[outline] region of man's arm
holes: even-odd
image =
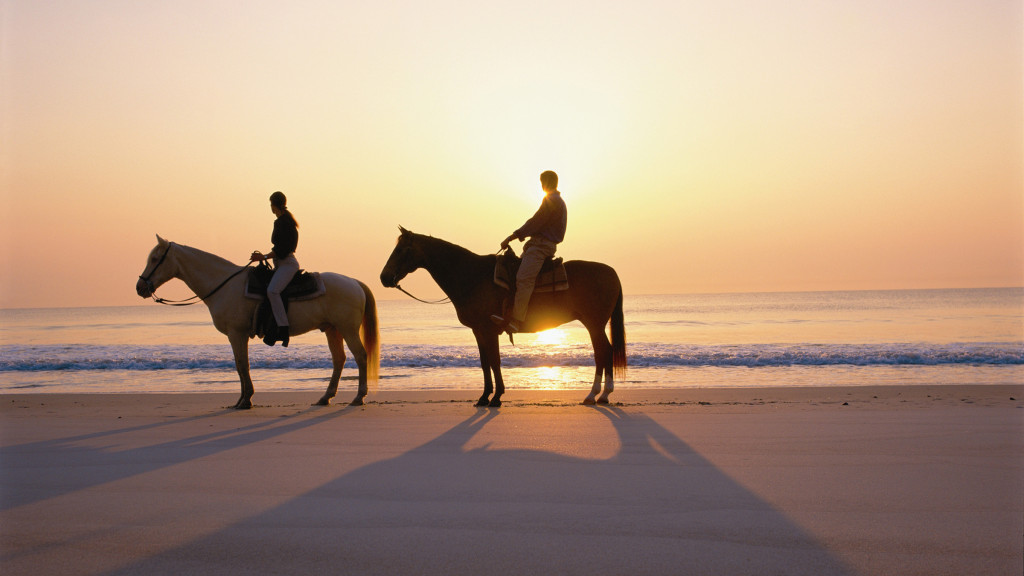
[[[546,195],[537,211],[532,217],[510,236],[522,241],[529,237],[534,235],[541,231],[553,213],[553,209],[549,201]]]

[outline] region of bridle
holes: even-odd
[[[396,280],[395,286],[398,290],[410,297],[422,303],[431,304],[444,304],[451,303],[451,297],[446,297],[442,299],[430,301],[422,299],[410,293],[400,286],[400,285]],[[508,249],[506,248],[498,251],[498,255]]]
[[[151,280],[156,271],[164,261],[173,246],[173,243],[169,243],[167,248],[151,271],[146,276],[140,275],[139,278],[145,285],[151,296],[155,296],[155,286]],[[159,300],[154,297],[155,300],[159,301]]]
[[[435,305],[451,303],[451,299],[447,297],[437,300],[430,301],[419,298],[402,288],[398,281],[398,275],[396,272],[393,278],[395,282],[394,287],[411,298],[422,303]]]
[[[175,244],[170,242],[167,249],[150,272],[145,276],[140,275],[139,278],[144,283],[152,298],[156,303],[172,306],[186,306],[196,304],[207,299],[219,290],[232,279],[247,269],[252,263],[251,261],[229,276],[205,296],[201,297],[197,295],[181,300],[170,300],[156,297],[155,292],[156,288],[151,279],[159,267],[164,261],[172,248]]]

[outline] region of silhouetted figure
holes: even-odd
[[[267,289],[267,295],[277,326],[275,331],[266,335],[263,342],[272,347],[277,341],[281,341],[283,346],[287,347],[289,342],[289,320],[281,297],[281,293],[299,270],[299,264],[294,254],[298,240],[298,222],[286,207],[287,199],[283,192],[277,191],[270,196],[271,209],[276,218],[271,239],[273,248],[267,255],[255,250],[249,259],[254,262],[272,258],[275,270]]]
[[[484,378],[484,393],[477,402],[478,406],[500,406],[504,391],[498,338],[502,331],[492,321],[492,316],[501,311],[509,293],[508,288],[495,282],[495,268],[500,257],[494,254],[479,255],[449,242],[401,229],[401,234],[379,277],[384,287],[396,287],[409,274],[421,268],[426,269],[454,306],[459,323],[472,329],[478,345]],[[615,270],[604,264],[579,260],[564,261],[565,273],[570,280],[566,290],[537,293],[530,304],[530,312],[520,330],[526,332],[537,332],[577,320],[588,330],[594,350],[595,377],[593,386],[583,404],[607,403],[609,394],[614,390],[614,378],[624,376],[627,360],[621,283]],[[611,340],[605,330],[610,325]],[[602,375],[605,389],[602,394]]]
[[[545,196],[537,212],[522,226],[501,242],[501,248],[506,250],[513,239],[523,240],[529,238],[524,247],[516,280],[516,293],[510,319],[496,314],[491,317],[494,322],[509,332],[518,332],[525,320],[537,277],[545,260],[553,257],[558,243],[564,239],[567,223],[567,209],[558,189],[558,175],[552,171],[545,171],[539,176]]]

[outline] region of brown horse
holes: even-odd
[[[502,314],[502,301],[510,295],[508,291],[493,283],[496,255],[478,255],[464,248],[437,238],[413,233],[400,227],[401,232],[396,245],[381,273],[381,282],[386,287],[396,287],[405,276],[421,267],[427,271],[455,306],[459,322],[473,330],[478,345],[484,377],[484,392],[476,406],[500,406],[504,390],[499,349],[500,330],[490,319],[491,314]],[[594,384],[583,404],[608,403],[608,396],[614,389],[614,376],[624,376],[626,364],[626,352],[621,283],[614,269],[604,264],[586,261],[565,261],[565,266],[570,286],[568,290],[533,295],[530,301],[528,314],[520,332],[535,332],[558,326],[574,320],[580,320],[588,331],[593,345],[596,368]],[[605,326],[611,321],[611,341],[606,337]],[[604,377],[604,390],[601,394],[602,373]]]

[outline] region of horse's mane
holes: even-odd
[[[238,268],[240,265],[218,255],[193,247],[178,243],[170,242],[169,244],[175,245],[179,248],[198,256],[202,257],[204,260],[208,259],[211,264],[220,266]]]
[[[486,258],[488,256],[475,253],[464,247],[442,239],[431,236],[408,232],[414,236],[416,240],[428,244],[435,251],[439,251],[444,256],[455,258],[460,257],[464,258],[467,257]]]

